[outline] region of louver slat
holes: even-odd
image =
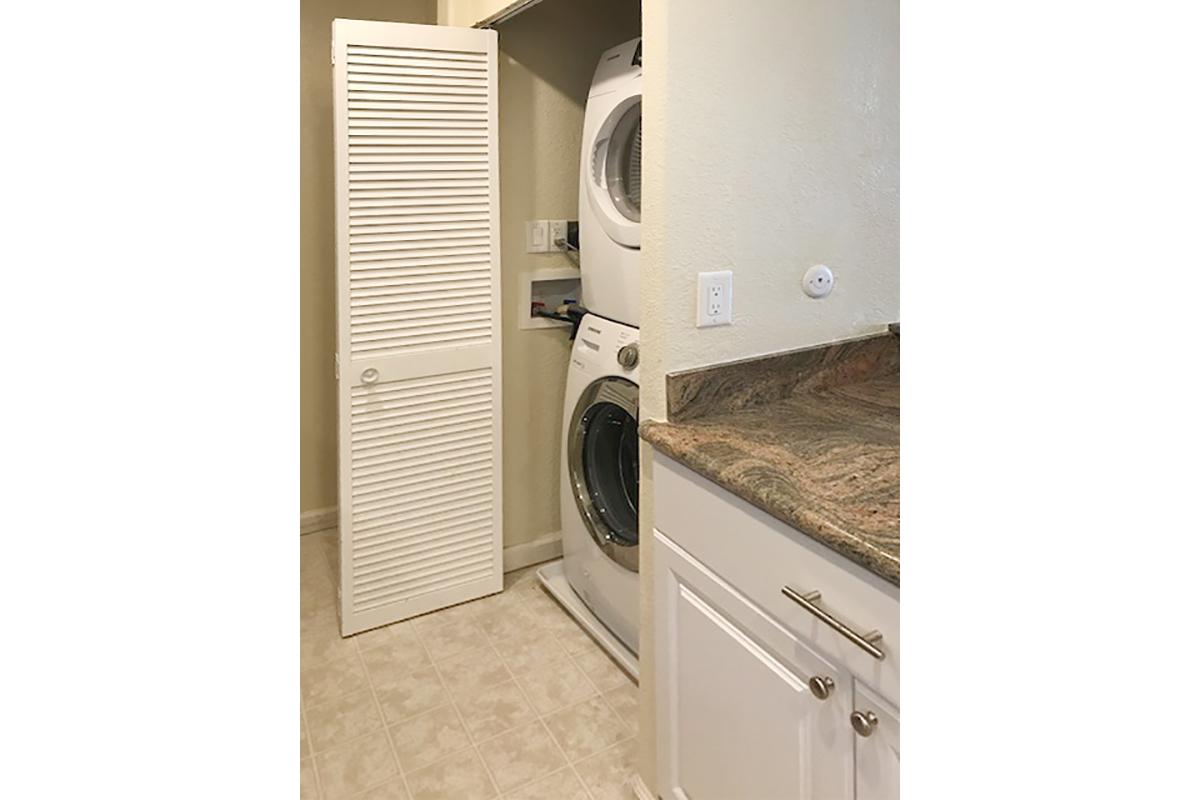
[[[335,136],[337,147],[338,286],[341,548],[341,615],[343,634],[352,633],[500,590],[502,583],[500,548],[500,414],[495,96],[495,32],[444,27],[334,20]]]
[[[431,583],[418,580],[430,557],[420,557],[431,540],[421,532],[433,533],[439,521],[460,512],[465,505],[492,498],[494,441],[489,426],[455,450],[455,458],[434,471],[413,469],[423,459],[458,441],[463,425],[490,415],[492,386],[490,370],[475,370],[432,382],[423,378],[352,389],[351,468],[356,479],[387,474],[389,481],[369,495],[355,496],[351,502],[351,518],[355,532],[368,536],[371,549],[353,554],[354,605],[371,605],[380,595],[368,581],[385,581],[393,598],[404,596],[403,586],[421,593],[452,584],[466,575],[476,576],[480,557],[490,554],[491,518],[458,530],[460,535],[449,539],[438,561],[441,579]],[[400,443],[431,432],[416,450],[401,450]],[[369,436],[390,436],[388,446],[377,447]],[[469,561],[456,567],[455,553]]]

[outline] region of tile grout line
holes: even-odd
[[[501,662],[512,677],[514,684],[534,713],[536,721],[561,755],[568,769],[575,775],[587,798],[595,799],[589,787],[575,768],[573,763],[546,723],[544,716],[530,699],[526,691],[502,657]],[[538,776],[540,777],[513,789],[513,791],[531,784],[535,781],[548,776]],[[556,709],[550,713],[556,713],[563,709]],[[569,708],[570,704],[562,708]]]
[[[364,733],[359,733],[347,738],[339,740],[334,744],[328,746],[319,752],[314,754],[313,757],[326,755],[331,752],[342,748],[347,745],[362,741],[378,734],[383,728],[378,729],[373,729]]]
[[[379,734],[382,729],[375,729],[365,733],[359,734],[351,738],[343,740],[336,745],[325,749],[320,753],[323,755],[340,748],[363,742]],[[383,779],[358,790],[355,790],[353,794],[349,796],[351,800],[382,786],[400,776],[396,774]]]
[[[534,714],[536,721],[550,741],[562,757],[567,767],[577,779],[587,798],[593,798],[590,788],[574,768],[570,759],[545,722],[545,717],[532,701],[524,687],[509,664],[497,650],[496,654],[501,664]],[[545,775],[539,776],[512,788],[510,792],[524,788],[559,771],[553,770]],[[484,634],[494,651],[495,645],[492,635],[485,630]],[[524,604],[527,598],[517,597],[518,602]],[[557,713],[558,708],[549,713]]]
[[[399,774],[409,800],[412,800],[412,794],[405,771],[402,766],[388,724],[387,719],[377,695],[375,683],[358,647],[356,641],[355,646],[355,654],[366,677],[372,699],[376,709],[396,767]],[[362,794],[376,787],[373,786],[363,790]],[[382,785],[383,781],[376,785]]]
[[[395,747],[385,715],[383,714],[381,705],[375,692],[375,682],[371,678],[370,671],[366,669],[365,661],[361,660],[365,650],[361,647],[357,647],[356,653],[362,665],[367,676],[369,689],[374,699],[384,727],[385,733],[389,740],[397,766],[401,775],[404,780],[405,786],[411,798],[411,790],[408,780],[408,772],[404,770]],[[461,715],[460,711],[447,690],[447,701],[444,705],[449,705],[455,713],[467,736],[469,744],[465,747],[453,751],[417,769],[423,769],[445,760],[453,756],[464,752],[468,750],[473,750],[479,758],[488,774],[489,779],[493,781],[493,788],[498,791],[498,787],[480,753],[475,746],[474,741],[465,724],[465,720]],[[413,626],[412,631],[414,639],[425,654],[428,667],[422,666],[409,670],[409,673],[428,668],[433,669],[443,689],[447,688],[443,677],[440,670],[438,670],[432,657],[420,634],[418,627]],[[361,736],[332,745],[321,752],[323,752],[343,746],[348,743],[374,735],[374,731]],[[425,714],[430,713],[443,705],[443,703],[433,708],[412,715],[396,723],[398,726]],[[386,780],[365,789],[361,792],[356,794],[355,797],[359,796],[363,793],[368,792],[386,782]],[[410,620],[402,620],[379,628],[385,628],[402,625]],[[439,612],[435,611],[425,615],[420,615],[410,619],[417,619],[423,616],[432,616]],[[365,651],[368,652],[373,648],[366,646]],[[377,645],[376,647],[381,648],[386,645]],[[446,624],[451,624],[449,620]]]
[[[626,722],[623,717],[612,704],[605,695],[607,691],[614,691],[620,688],[619,686],[608,690],[601,689],[599,685],[583,668],[575,659],[575,655],[568,652],[568,656],[576,667],[596,690],[598,695],[603,703],[616,717],[621,725],[633,736],[637,736],[637,731],[633,730]],[[636,687],[638,684],[632,684]],[[607,654],[603,655],[608,658]],[[622,671],[623,674],[628,675]]]
[[[340,739],[318,751],[311,751],[309,758],[327,754],[346,745],[369,737],[376,734],[379,729],[373,729],[365,733],[358,733],[348,738]],[[449,702],[436,706],[426,711],[422,711],[407,717],[393,724],[401,725],[431,713],[445,705],[450,705]],[[346,695],[342,695],[340,699],[359,693],[373,693],[372,689],[364,689],[357,692],[352,692]],[[388,727],[386,720],[383,720],[383,727]],[[381,704],[377,703],[377,707],[381,712]],[[453,752],[461,752],[465,747]],[[338,701],[329,701],[331,704]]]
[[[300,700],[302,722],[308,746],[310,765],[317,791],[317,800],[324,800],[324,790],[320,775],[316,758],[317,754],[313,748],[313,740],[307,718],[306,704],[302,690]],[[321,561],[326,565],[327,575],[330,570],[328,560],[325,556],[323,547],[318,540],[317,546],[320,550]],[[336,599],[336,584],[334,588]],[[302,665],[301,672],[305,671]],[[303,586],[300,591],[303,592]],[[336,616],[336,607],[334,611]]]
[[[573,763],[578,764],[594,759],[621,748],[631,741],[636,740],[636,735],[628,735],[614,743]],[[627,786],[632,773],[623,775],[622,786]],[[585,785],[585,789],[590,787]]]
[[[367,680],[368,690],[379,718],[384,735],[388,743],[397,770],[409,799],[412,800],[412,793],[405,771],[402,766],[385,716],[382,710],[382,706],[378,698],[375,683],[363,657],[363,648],[360,641],[353,637],[342,637],[356,639],[352,643],[353,655]],[[316,761],[316,754],[312,749],[311,732],[306,730],[310,734],[309,743],[313,772],[318,785],[319,799],[324,800],[324,791]],[[320,545],[322,558],[325,562],[332,582],[334,583],[335,597],[337,588],[336,584],[337,578],[335,567],[326,556],[324,547]],[[326,752],[354,741],[372,736],[376,732],[372,731],[362,736],[332,745],[321,752]],[[356,792],[354,796],[360,796],[382,785],[392,779],[390,777],[372,786],[368,786],[360,792]],[[428,654],[414,627],[414,637],[422,648]],[[305,704],[302,699],[301,706],[302,713],[307,725],[307,714],[305,708]],[[316,665],[310,664],[310,667],[338,660],[338,656],[324,661]],[[336,599],[332,610],[337,621]],[[380,628],[391,627],[387,625]]]
[[[535,713],[543,729],[549,737],[551,741],[559,751],[567,765],[567,767],[576,778],[579,784],[582,788],[586,797],[595,800],[595,796],[592,792],[591,788],[576,768],[575,763],[567,754],[565,750],[549,728],[546,722],[546,715],[541,714],[526,695],[526,702],[529,702]],[[560,638],[554,632],[549,632],[556,642],[563,650],[566,654],[568,659],[572,659],[572,664],[574,664],[571,654],[563,644]],[[521,597],[520,600],[525,603],[527,608],[531,607],[532,601],[529,597]],[[514,682],[525,697],[525,691],[518,680],[516,681],[514,673]],[[585,679],[595,688],[585,672],[584,674]],[[563,709],[555,709],[549,713],[557,713]],[[575,704],[568,704],[562,708],[570,707]],[[578,702],[586,702],[588,698]],[[507,670],[509,665],[505,664]]]
[[[501,604],[495,609],[503,617],[506,611],[514,613],[530,612],[535,615],[536,628],[553,639],[565,657],[562,662],[570,664],[583,674],[587,685],[593,692],[589,697],[568,703],[544,713],[531,701],[531,696],[504,657],[500,655],[495,643],[499,639],[512,639],[489,631],[482,625],[480,616],[486,609],[477,606],[463,617],[429,625],[423,629],[413,624],[412,630],[415,640],[424,653],[446,695],[447,701],[468,739],[468,745],[419,768],[423,769],[469,750],[473,753],[483,767],[497,797],[523,789],[560,771],[560,767],[509,788],[503,794],[491,768],[483,757],[481,745],[530,723],[525,723],[482,738],[469,731],[457,695],[451,694],[441,666],[433,658],[425,638],[433,631],[458,622],[467,622],[481,633],[483,646],[487,647],[533,713],[534,719],[560,755],[565,765],[575,777],[587,798],[595,798],[594,793],[577,768],[578,763],[592,759],[623,746],[631,739],[636,738],[636,732],[613,705],[598,682],[583,667],[578,657],[586,651],[573,654],[553,624],[543,625],[547,620],[537,598],[549,599],[557,614],[577,627],[589,640],[591,645],[606,658],[611,659],[588,632],[573,619],[567,611],[532,580],[515,583],[490,597],[499,597],[510,593],[516,596],[510,609]],[[546,723],[547,717],[570,707],[590,701],[594,697],[598,697],[602,706],[615,716],[626,735],[612,744],[575,761],[570,758]],[[408,780],[408,772],[401,764],[396,746],[377,692],[376,682],[366,668],[362,641],[355,641],[353,650],[358,666],[363,669],[375,708],[378,714],[396,766],[407,793],[412,797],[412,789]],[[325,749],[318,753],[313,748],[310,727],[307,720],[307,709],[302,697],[301,707],[302,721],[308,744],[310,761],[319,797],[324,797],[325,790],[317,768],[317,756],[348,743],[343,742]],[[443,658],[448,661],[475,648],[468,647]],[[343,656],[326,659],[309,667],[315,667],[348,657]],[[478,598],[455,605],[468,607],[486,598]],[[386,783],[390,778],[361,791],[368,792]],[[440,609],[418,617],[433,617],[445,609]],[[637,683],[621,669],[625,678],[636,688]],[[623,687],[622,683],[606,691],[615,691]],[[373,732],[356,738],[370,737]],[[322,558],[326,555],[321,548]],[[430,709],[421,714],[434,711]],[[386,646],[381,642],[378,647]]]
[[[617,748],[630,739],[636,739],[638,734],[626,722],[623,716],[614,708],[597,682],[583,667],[576,658],[576,654],[571,652],[556,633],[552,633],[567,654],[568,658],[595,690],[601,702],[616,718],[618,722],[629,735],[608,747],[587,756],[579,761],[584,761]],[[588,636],[592,643],[606,659],[612,660],[595,639],[575,621],[557,601],[550,597],[560,612]],[[579,778],[586,792],[591,796],[590,788],[582,779],[575,767],[576,762],[568,762]],[[638,685],[622,668],[621,673],[636,687]],[[549,596],[544,591],[542,596]],[[630,776],[625,776],[627,781]]]
[[[323,800],[324,794],[316,761],[316,754],[313,748],[313,743],[311,735],[311,729],[308,724],[305,704],[301,696],[300,708],[301,712],[301,722],[309,752],[308,758],[313,776],[317,789],[317,800]]]
[[[602,689],[595,679],[591,677],[576,658],[576,654],[570,652],[557,633],[551,633],[566,653],[569,660],[583,675],[596,692],[604,704],[617,718],[619,722],[632,736],[636,736],[637,732],[633,731],[605,696],[605,692],[614,690],[621,687],[615,687],[609,690]],[[638,685],[620,666],[615,663],[594,638],[575,621],[557,601],[545,594],[555,605],[561,613],[587,635],[593,646],[595,646],[602,656],[612,662],[630,682],[634,687]]]
[[[505,659],[500,655],[495,646],[495,636],[480,626],[486,644],[496,655],[499,665],[503,668],[534,715],[534,722],[540,725],[543,732],[563,758],[563,762],[576,778],[588,798],[594,799],[591,789],[575,768],[574,764],[548,727],[545,722],[546,715],[539,711],[521,682]],[[523,726],[519,725],[477,740],[468,730],[468,736],[477,755],[493,781],[494,787],[499,793],[499,786],[480,750],[479,745],[504,735]],[[510,788],[505,794],[524,788],[559,771],[555,769],[545,775],[541,775]],[[527,608],[528,598],[519,596],[522,590],[513,586],[512,590],[517,596],[517,603]],[[577,704],[592,699],[588,697],[574,703],[568,703],[547,713],[553,714]],[[550,631],[546,631],[563,649],[565,656],[564,660],[570,659],[571,655],[561,643],[557,635]],[[465,720],[461,716],[457,700],[451,695],[450,704],[460,716],[460,721],[466,730]],[[594,690],[595,685],[584,672],[585,679]],[[434,667],[441,680],[441,672],[434,663]],[[478,624],[478,617],[473,617],[471,621]]]
[[[468,727],[456,700],[450,691],[436,661],[425,644],[421,632],[414,627],[414,635],[426,654],[434,671],[446,694],[447,700],[470,743],[469,747],[472,751],[482,766],[495,792],[494,797],[500,798],[501,794],[498,783],[482,754],[474,737]],[[435,761],[434,765],[468,748],[464,748]],[[487,633],[481,627],[480,631],[487,641]]]

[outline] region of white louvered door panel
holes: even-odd
[[[494,592],[502,589],[500,306],[496,108],[496,36],[495,31],[335,19],[333,33],[338,295],[340,563],[341,632],[347,635]]]

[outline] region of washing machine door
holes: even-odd
[[[638,386],[621,377],[605,377],[592,382],[583,392],[573,412],[567,446],[568,474],[576,504],[593,540],[606,555],[619,565],[633,572],[638,572],[638,445],[637,422]]]
[[[593,138],[588,191],[589,202],[605,232],[615,241],[627,247],[640,248],[641,164],[641,95],[636,95],[619,102],[608,115]]]

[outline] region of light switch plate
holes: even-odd
[[[531,220],[526,222],[526,253],[544,253],[550,251],[549,240],[549,222],[545,220]]]
[[[697,283],[697,301],[696,324],[697,328],[732,324],[732,270],[699,273]]]

